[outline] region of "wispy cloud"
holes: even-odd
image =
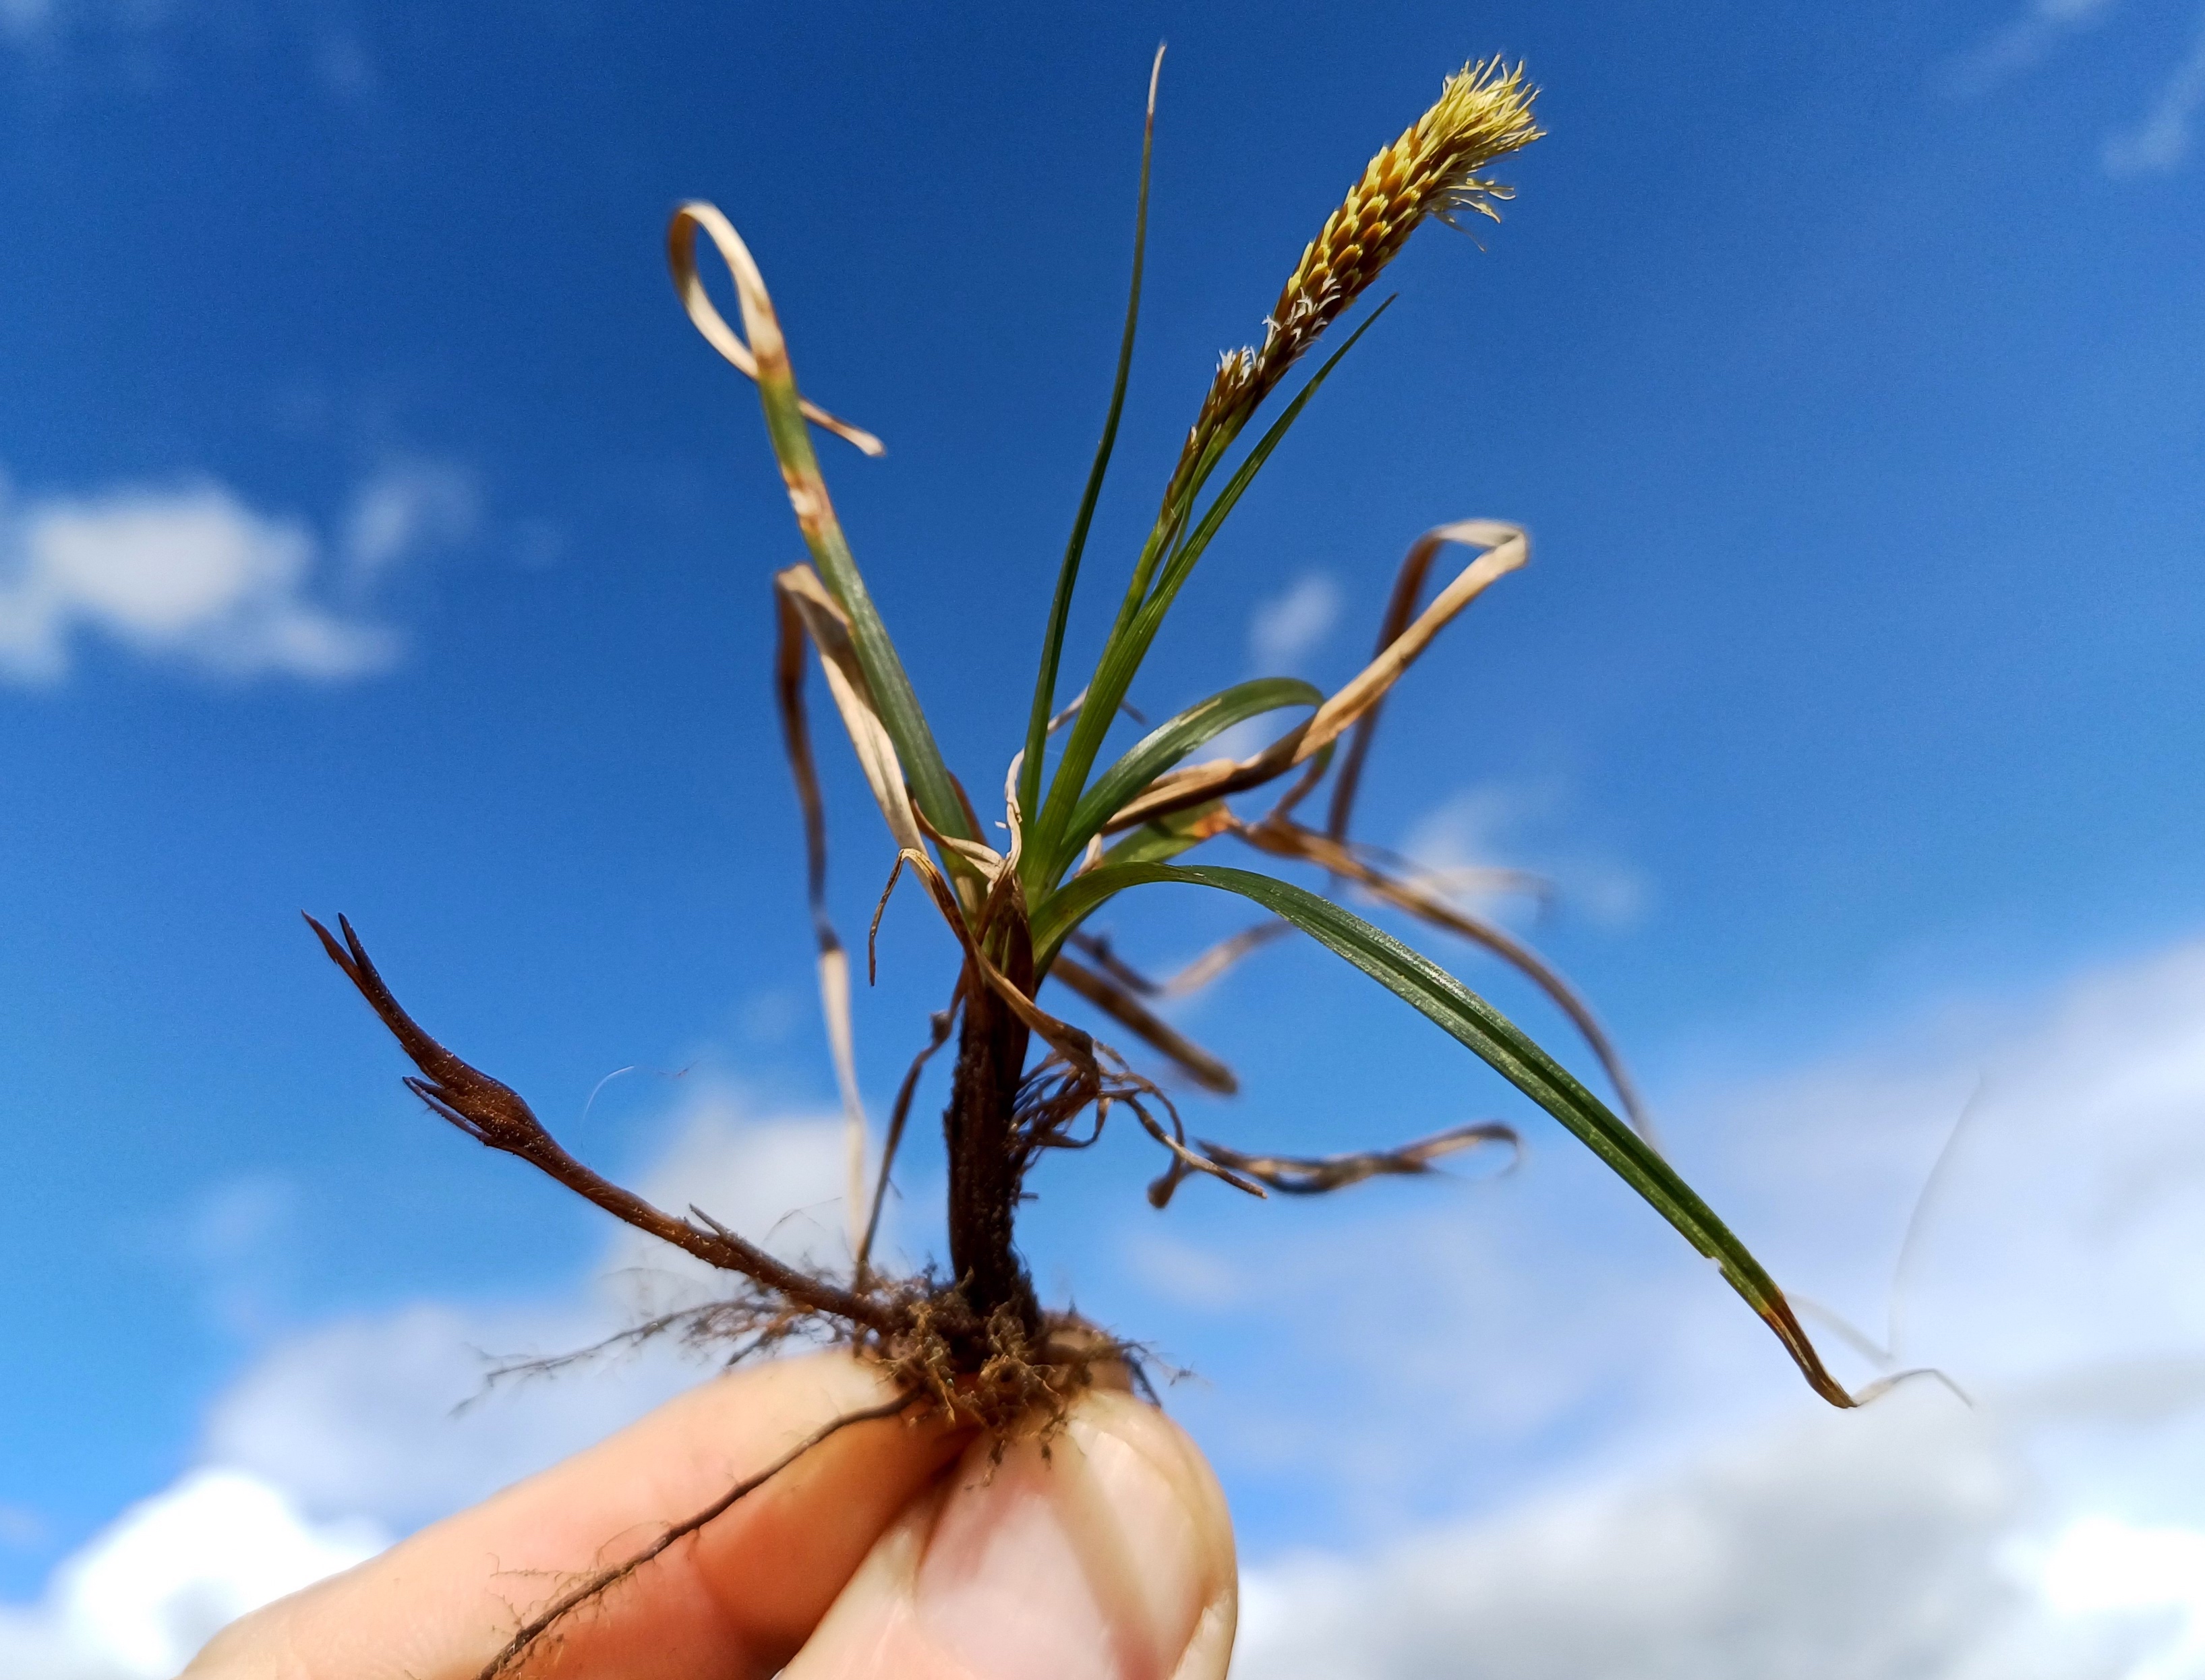
[[[1304,574],[1281,592],[1258,601],[1250,616],[1247,634],[1248,669],[1257,676],[1294,674],[1305,656],[1321,646],[1337,626],[1344,602],[1334,579],[1319,572]],[[1261,750],[1287,727],[1292,715],[1281,712],[1242,721],[1215,737],[1205,750],[1208,757],[1245,757]]]
[[[1260,602],[1251,616],[1248,639],[1251,665],[1266,675],[1291,670],[1300,659],[1321,645],[1337,625],[1343,603],[1338,584],[1323,573],[1309,573],[1299,579],[1284,592]]]
[[[426,550],[455,545],[472,536],[480,520],[482,497],[474,473],[452,461],[421,457],[406,457],[387,463],[360,486],[342,524],[341,545],[346,568],[355,585],[371,584],[396,564]]]
[[[51,25],[54,9],[51,0],[0,0],[0,37],[22,42],[40,33]]]
[[[1967,98],[1987,92],[2044,61],[2064,39],[2102,22],[2113,10],[2118,0],[2033,0],[2025,11],[1974,50],[1964,56],[1951,69],[1950,87],[1956,95]]]
[[[51,45],[59,36],[70,30],[143,31],[165,21],[173,10],[172,0],[0,0],[0,40],[33,48]]]
[[[2186,160],[2192,148],[2194,120],[2205,99],[2205,13],[2201,13],[2196,32],[2189,51],[2167,77],[2140,123],[2134,128],[2107,139],[2101,156],[2108,174],[2119,176],[2172,171]]]
[[[199,1274],[203,1309],[212,1321],[233,1336],[251,1340],[282,1321],[292,1269],[288,1263],[299,1215],[297,1187],[289,1178],[268,1172],[232,1178],[207,1189],[158,1240],[184,1267]]]
[[[27,1550],[44,1542],[47,1533],[46,1524],[35,1511],[16,1505],[0,1502],[0,1548]]]
[[[2205,101],[2205,12],[2200,13],[2188,48],[2174,63],[2135,126],[2107,137],[2099,157],[2104,172],[2117,178],[2173,171],[2191,156],[2195,122]],[[2034,0],[2028,9],[1982,45],[1952,65],[1948,85],[1956,96],[1971,97],[1985,93],[2043,63],[2067,38],[2102,23],[2114,10],[2119,0]]]
[[[312,64],[317,79],[330,93],[341,101],[357,104],[371,100],[382,90],[382,78],[374,60],[359,33],[340,29],[325,34],[312,51]]]
[[[0,0],[0,49],[48,73],[110,78],[119,70],[134,80],[142,79],[150,64],[173,68],[165,62],[171,48],[191,41],[233,50],[241,40],[264,41],[271,34],[288,45],[300,74],[336,105],[356,114],[373,113],[381,104],[386,81],[378,56],[368,35],[347,14],[360,9],[319,3],[237,6],[181,3],[181,0]],[[239,13],[251,15],[253,27],[241,30]]]
[[[1651,893],[1643,874],[1626,864],[1565,842],[1547,840],[1566,802],[1556,786],[1488,785],[1461,789],[1414,822],[1398,849],[1425,870],[1455,883],[1459,895],[1488,914],[1538,904],[1548,890],[1598,926],[1628,926],[1643,915]]]
[[[388,668],[401,651],[397,633],[363,614],[365,596],[397,561],[471,530],[477,508],[472,481],[460,468],[410,461],[371,478],[342,523],[339,568],[331,567],[318,535],[300,519],[262,512],[211,479],[165,485],[124,484],[85,495],[15,498],[0,480],[0,680],[41,686],[67,678],[86,639],[105,640],[154,663],[232,679],[282,676],[326,681],[355,678]]]

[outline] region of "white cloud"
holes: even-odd
[[[1418,820],[1400,844],[1399,851],[1452,886],[1459,899],[1489,915],[1536,907],[1548,886],[1565,907],[1601,927],[1627,927],[1643,914],[1650,893],[1643,876],[1627,865],[1580,848],[1542,843],[1541,832],[1553,828],[1566,803],[1557,787],[1489,784],[1460,790]]]
[[[2066,1371],[2192,1358],[2205,1349],[2205,1285],[2194,1233],[2205,1224],[2205,944],[2082,977],[2051,1002],[1986,1016],[1963,1012],[1922,1030],[1921,1042],[1814,1070],[1725,1101],[1710,1154],[1727,1157],[1741,1193],[1763,1203],[1799,1266],[1821,1279],[1857,1318],[1881,1318],[1883,1267],[1933,1149],[1980,1079],[1981,1089],[1927,1208],[1906,1279],[1908,1354],[1951,1366],[1964,1381],[2013,1386]],[[1841,1253],[1861,1245],[1866,1220],[1881,1227],[1878,1265],[1846,1278]]]
[[[670,1145],[634,1187],[663,1208],[684,1208],[696,1204],[786,1261],[820,1266],[846,1265],[843,1141],[840,1121],[817,1117],[761,1119],[724,1089],[706,1088],[686,1104]],[[700,1280],[714,1276],[701,1263],[669,1251],[664,1244],[623,1227],[616,1236],[609,1267],[678,1267]]]
[[[2166,1526],[2140,1527],[2098,1515],[2077,1520],[2045,1550],[2038,1570],[2046,1600],[2054,1611],[2073,1617],[2125,1612],[2158,1616],[2172,1626],[2150,1658],[2131,1671],[2134,1680],[2166,1680],[2205,1671],[2205,1531]]]
[[[1343,603],[1338,585],[1329,576],[1310,573],[1282,593],[1258,603],[1251,617],[1249,633],[1249,656],[1251,666],[1263,675],[1291,671],[1298,661],[1320,645],[1336,626]]]
[[[2118,0],[2033,0],[2024,11],[1979,47],[1966,55],[1952,68],[1951,90],[1964,98],[1985,92],[2042,62],[2065,39],[2102,22],[2113,11]]]
[[[2101,157],[2107,172],[2117,176],[2172,171],[2190,155],[2193,122],[2205,98],[2205,15],[2201,15],[2198,31],[2188,53],[2175,67],[2137,128],[2107,140]]]
[[[44,1603],[28,1611],[0,1609],[0,1670],[12,1680],[169,1680],[213,1633],[240,1614],[369,1557],[389,1543],[389,1535],[360,1521],[321,1525],[308,1523],[284,1493],[254,1476],[230,1470],[199,1470],[124,1513],[57,1571]]]
[[[1930,1385],[1904,1388],[1863,1413],[1823,1411],[1737,1299],[1576,1146],[1538,1132],[1528,1170],[1497,1183],[1374,1186],[1332,1203],[1276,1208],[1269,1233],[1226,1250],[1199,1230],[1161,1226],[1123,1269],[1244,1353],[1174,1399],[1238,1487],[1287,1487],[1328,1549],[1251,1558],[1241,1680],[1631,1677],[1634,1680],[2198,1680],[2205,1663],[2205,1272],[2196,1263],[2205,1197],[2205,941],[2086,976],[2039,1001],[1948,1008],[1782,1077],[1673,1089],[1664,1109],[1684,1168],[1787,1283],[1880,1333],[1899,1237],[1955,1114],[1981,1085],[1906,1266],[1905,1356],[1943,1367],[1975,1397],[1973,1410]],[[295,1500],[295,1523],[352,1517],[397,1530],[479,1494],[611,1428],[697,1373],[667,1350],[502,1392],[454,1418],[484,1369],[475,1352],[558,1351],[704,1285],[690,1271],[621,1238],[585,1288],[538,1303],[467,1309],[432,1303],[326,1327],[273,1349],[210,1419],[205,1463]],[[669,1205],[693,1200],[791,1251],[834,1251],[838,1123],[757,1120],[708,1091],[643,1184]],[[42,1607],[0,1623],[0,1671],[56,1680],[128,1677],[112,1645],[81,1655],[63,1575]],[[183,1590],[150,1563],[132,1579],[116,1627],[142,1627]],[[1464,1117],[1438,1092],[1429,1112],[1386,1116],[1405,1135]],[[196,1552],[222,1581],[223,1530]]]
[[[217,1401],[206,1424],[199,1468],[164,1493],[129,1512],[58,1570],[42,1604],[0,1612],[0,1674],[10,1680],[166,1680],[212,1632],[237,1615],[371,1553],[395,1535],[470,1503],[604,1436],[697,1380],[710,1363],[666,1343],[485,1389],[488,1373],[508,1358],[568,1353],[634,1324],[649,1313],[711,1297],[714,1273],[621,1228],[579,1287],[540,1300],[467,1307],[430,1302],[330,1323],[279,1341]],[[705,1089],[688,1100],[662,1159],[635,1182],[638,1190],[677,1209],[693,1202],[786,1257],[829,1254],[839,1239],[842,1140],[840,1118],[756,1119],[728,1091]],[[264,1197],[250,1184],[211,1199],[193,1223],[224,1253],[265,1225]]]
[[[347,521],[342,549],[351,573],[351,600],[342,607],[324,597],[322,544],[300,521],[257,511],[218,483],[121,486],[85,496],[15,499],[0,479],[0,680],[45,685],[68,675],[82,638],[101,637],[152,661],[229,678],[282,675],[333,681],[385,668],[398,655],[394,632],[360,615],[360,594],[395,561],[431,543],[462,537],[474,518],[472,482],[455,468],[413,463],[386,472],[366,484]]]
[[[659,1399],[683,1386],[683,1374],[651,1368],[642,1384],[629,1368],[591,1368],[484,1392],[488,1374],[502,1357],[555,1354],[591,1344],[628,1321],[605,1300],[468,1310],[432,1303],[329,1324],[279,1343],[214,1404],[201,1448],[208,1462],[237,1468],[291,1491],[312,1512],[363,1514],[397,1529],[408,1529],[488,1493],[609,1432],[639,1410],[638,1388]]]
[[[2205,1676],[2205,942],[2090,975],[2035,1004],[1947,1008],[1855,1054],[1745,1086],[1708,1083],[1662,1105],[1685,1171],[1791,1288],[1832,1303],[1880,1338],[1899,1237],[1955,1115],[1981,1089],[1923,1214],[1904,1279],[1904,1359],[1937,1365],[1970,1392],[1972,1410],[1929,1383],[1904,1387],[1863,1412],[1823,1411],[1741,1305],[1572,1144],[1539,1135],[1526,1172],[1490,1186],[1400,1186],[1354,1210],[1310,1208],[1232,1262],[1263,1285],[1226,1303],[1218,1331],[1268,1351],[1187,1407],[1231,1482],[1320,1513],[1327,1551],[1254,1560],[1241,1680],[1471,1676],[1483,1680],[1922,1675],[1947,1680],[2195,1680]],[[1394,1117],[1402,1133],[1444,1122],[1437,1114]],[[1855,1381],[1873,1374],[1833,1348]]]
[[[0,675],[20,682],[50,683],[68,674],[77,636],[95,632],[144,656],[231,677],[276,673],[325,679],[351,676],[386,666],[396,650],[388,631],[342,617],[312,601],[306,591],[317,548],[312,535],[296,522],[259,514],[221,486],[205,484],[167,490],[129,488],[82,499],[53,499],[0,508]]]
[[[408,457],[388,464],[360,488],[343,522],[340,545],[350,578],[356,585],[372,582],[395,565],[426,549],[452,546],[472,536],[480,519],[481,498],[476,475],[453,462]]]
[[[1899,1292],[1903,1361],[1939,1366],[2015,1429],[2070,1431],[2052,1459],[2101,1494],[2119,1482],[2137,1519],[2205,1520],[2205,941],[2083,977],[2034,1004],[1943,1010],[1854,1054],[1744,1085],[1712,1079],[1670,1086],[1659,1105],[1679,1167],[1785,1284],[1882,1338],[1901,1240],[1957,1114],[1970,1109],[1915,1230]],[[1330,1440],[1368,1439],[1372,1452],[1513,1453],[1536,1475],[1554,1419],[1571,1418],[1569,1453],[1634,1452],[1646,1441],[1686,1442],[1807,1405],[1805,1392],[1766,1333],[1675,1237],[1572,1141],[1537,1126],[1522,1172],[1483,1185],[1390,1186],[1293,1210],[1233,1261],[1265,1287],[1233,1304],[1238,1330],[1273,1339],[1299,1387],[1276,1407]],[[1408,1136],[1467,1117],[1443,1091],[1428,1109],[1390,1117],[1388,1130]],[[1390,1314],[1370,1309],[1403,1274],[1421,1279],[1412,1303]],[[1826,1335],[1834,1359],[1858,1381],[1875,1372]],[[2122,1430],[2149,1449],[2108,1443]],[[1247,1404],[1273,1404],[1257,1381]]]
[[[2202,1576],[2191,1574],[2205,1531],[2137,1529],[2100,1517],[2037,1540],[2029,1487],[1989,1428],[1934,1394],[1898,1394],[1884,1406],[1711,1451],[1661,1470],[1554,1493],[1480,1523],[1429,1529],[1362,1559],[1310,1555],[1245,1572],[1237,1680],[1573,1680],[1611,1675],[1651,1680],[1856,1680],[1856,1677],[1939,1676],[1941,1680],[2168,1680],[2196,1675]]]
[[[661,1312],[715,1298],[718,1275],[687,1257],[621,1226],[587,1281],[561,1297],[467,1308],[432,1302],[330,1323],[276,1345],[216,1403],[201,1449],[205,1462],[242,1469],[293,1492],[315,1514],[361,1514],[403,1529],[474,1500],[597,1440],[698,1379],[698,1361],[675,1345],[664,1345],[484,1389],[489,1372],[507,1360],[570,1353]],[[669,1209],[697,1205],[785,1258],[831,1260],[840,1250],[842,1139],[838,1119],[758,1119],[726,1091],[706,1088],[687,1101],[662,1159],[633,1183],[639,1193]]]

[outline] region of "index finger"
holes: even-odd
[[[298,1680],[472,1680],[528,1619],[586,1576],[628,1559],[836,1420],[893,1402],[898,1391],[877,1368],[844,1353],[770,1362],[702,1385],[597,1446],[419,1533],[373,1559],[243,1619],[214,1640],[186,1672],[190,1680],[280,1675]],[[586,1675],[596,1680],[765,1680],[792,1657],[884,1529],[958,1452],[966,1436],[942,1424],[890,1417],[841,1428],[697,1532],[675,1543],[558,1624],[514,1673]]]

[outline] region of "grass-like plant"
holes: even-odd
[[[1374,728],[1390,692],[1445,626],[1530,554],[1520,527],[1478,519],[1428,531],[1408,550],[1368,666],[1332,694],[1284,676],[1236,683],[1156,726],[1105,763],[1104,748],[1154,640],[1194,568],[1326,379],[1386,306],[1371,310],[1245,449],[1239,441],[1295,368],[1427,219],[1485,215],[1510,193],[1486,168],[1540,137],[1523,68],[1488,60],[1448,78],[1437,102],[1374,159],[1301,256],[1254,345],[1222,357],[1178,458],[1092,673],[1068,701],[1061,665],[1068,620],[1122,413],[1139,313],[1156,85],[1151,74],[1128,304],[1106,420],[1057,577],[1025,727],[1001,777],[1002,819],[992,831],[948,765],[836,517],[812,442],[815,427],[877,454],[879,441],[804,400],[766,283],[735,229],[710,204],[682,205],[669,232],[675,284],[702,335],[757,384],[771,443],[811,561],[773,579],[780,625],[777,694],[806,834],[822,996],[852,1137],[853,1258],[842,1273],[789,1265],[700,1210],[673,1214],[607,1181],[562,1149],[519,1095],[431,1039],[395,1000],[349,924],[317,933],[420,1071],[406,1083],[437,1113],[484,1144],[520,1156],[612,1214],[731,1275],[728,1297],[675,1317],[684,1332],[751,1349],[821,1333],[851,1342],[900,1380],[899,1409],[935,1409],[1006,1435],[1059,1418],[1067,1398],[1132,1351],[1114,1335],[1043,1309],[1018,1252],[1013,1226],[1026,1174],[1045,1150],[1084,1147],[1122,1109],[1167,1153],[1150,1197],[1160,1208],[1188,1175],[1209,1175],[1248,1193],[1328,1191],[1379,1174],[1425,1172],[1439,1155],[1513,1136],[1501,1125],[1466,1126],[1388,1152],[1296,1160],[1188,1140],[1169,1096],[1116,1051],[1046,1006],[1048,982],[1091,1004],[1202,1088],[1230,1092],[1231,1071],[1156,1016],[1156,995],[1198,984],[1267,939],[1299,930],[1377,982],[1469,1049],[1584,1143],[1719,1269],[1828,1401],[1851,1406],[1765,1269],[1661,1156],[1622,1065],[1584,1003],[1554,971],[1504,929],[1457,906],[1441,882],[1349,838],[1354,798]],[[962,959],[947,1001],[896,1096],[872,1184],[850,1042],[848,957],[824,911],[825,823],[803,700],[809,648],[819,668],[896,850],[888,890],[908,870],[957,940]],[[1529,976],[1578,1026],[1618,1099],[1614,1108],[1449,970],[1322,894],[1265,871],[1186,860],[1221,839],[1266,858],[1319,866],[1335,882],[1482,947]],[[878,1215],[924,1067],[956,1035],[947,1110],[948,1267],[938,1275],[891,1276],[872,1262]],[[1168,983],[1148,981],[1085,926],[1120,894],[1164,887],[1238,894],[1265,918]],[[501,1670],[561,1617],[729,1505],[754,1482],[672,1529],[642,1556],[574,1588],[524,1627],[489,1671]],[[1250,718],[1306,713],[1254,757],[1193,761],[1205,745]],[[714,308],[695,264],[699,231],[725,258],[740,306],[740,334]],[[1433,566],[1451,546],[1473,557],[1426,601]],[[1333,782],[1322,828],[1297,815],[1329,775]],[[1239,802],[1274,794],[1259,815]]]

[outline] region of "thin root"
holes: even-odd
[[[622,1563],[591,1576],[564,1593],[523,1625],[479,1672],[478,1680],[500,1680],[556,1624],[597,1599],[686,1536],[695,1534],[821,1444],[853,1425],[895,1417],[910,1410],[922,1397],[906,1392],[890,1403],[841,1416],[818,1429],[762,1472],[739,1482],[706,1507],[669,1528],[657,1540]]]

